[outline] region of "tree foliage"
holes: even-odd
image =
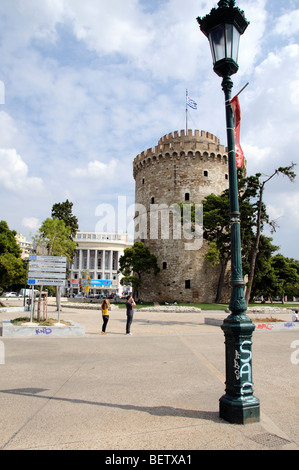
[[[229,201],[228,192],[224,192],[219,196],[212,194],[206,197],[203,201],[203,217],[204,237],[209,243],[209,250],[206,256],[206,258],[213,267],[220,264],[220,271],[215,302],[219,302],[221,298],[221,294],[224,281],[224,277],[227,265],[230,258],[230,232]]]
[[[55,217],[52,218],[48,218],[44,221],[39,229],[38,234],[34,237],[34,241],[41,247],[45,247],[48,255],[57,256],[66,256],[68,263],[72,261],[76,247],[76,243],[70,238],[71,232],[71,227],[66,227],[64,221]]]
[[[0,286],[6,290],[14,286],[20,285],[24,280],[26,271],[23,260],[21,258],[21,251],[19,246],[15,239],[16,231],[9,229],[7,222],[1,220],[0,225]]]
[[[71,237],[74,237],[79,227],[77,217],[72,214],[72,211],[73,203],[71,202],[67,199],[65,202],[59,203],[55,203],[52,207],[52,218],[56,218],[64,221],[66,227],[70,227],[71,231],[70,233]]]
[[[242,257],[243,274],[248,276],[246,295],[247,302],[254,293],[262,278],[268,286],[273,278],[273,267],[269,261],[273,253],[279,248],[271,244],[272,239],[261,234],[265,224],[269,224],[272,230],[276,230],[276,222],[270,220],[263,200],[265,185],[274,177],[278,175],[287,176],[292,183],[296,176],[293,170],[295,165],[293,163],[286,167],[280,167],[269,176],[263,178],[260,173],[245,178],[240,170],[238,173],[239,203],[241,227]],[[220,263],[221,267],[216,302],[220,301],[224,275],[230,256],[231,242],[230,238],[229,195],[229,189],[218,196],[212,194],[203,199],[203,207],[204,217],[203,221],[204,229],[204,237],[209,243],[210,248],[205,258],[214,266]]]
[[[153,271],[155,275],[160,271],[157,260],[157,257],[153,254],[150,251],[142,242],[136,241],[132,247],[124,250],[124,255],[120,257],[119,264],[119,272],[124,276],[120,281],[122,285],[128,285],[132,286],[134,290],[138,291],[138,290],[142,284],[142,273],[149,273]]]
[[[76,248],[76,242],[73,241],[71,237],[71,227],[66,227],[65,222],[61,219],[54,217],[52,218],[48,218],[44,221],[39,229],[38,234],[33,238],[37,245],[37,246],[45,248],[48,256],[66,256],[68,263],[72,262]],[[58,308],[58,288],[56,287],[57,310]],[[40,309],[40,302],[39,307]],[[42,291],[42,285],[41,288]]]
[[[285,295],[298,295],[299,287],[299,277],[298,272],[294,263],[287,258],[280,254],[277,255],[272,258],[272,265],[275,273],[276,279],[276,294],[279,295],[284,302]]]
[[[254,236],[251,240],[250,267],[248,273],[248,283],[245,297],[247,302],[249,301],[253,284],[257,257],[260,249],[260,240],[263,228],[265,223],[269,224],[274,232],[276,229],[276,225],[275,221],[270,221],[266,209],[263,198],[264,196],[265,185],[273,178],[280,175],[285,176],[292,182],[294,182],[296,175],[294,171],[295,164],[291,162],[291,165],[284,167],[280,167],[273,172],[270,176],[262,177],[262,173],[257,173],[253,176],[248,177],[240,181],[239,187],[244,188],[243,193],[241,197],[251,202],[254,212],[253,226],[255,226]]]

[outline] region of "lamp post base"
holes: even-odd
[[[219,399],[220,407],[219,417],[232,424],[246,424],[258,422],[260,421],[260,403],[258,399],[254,397],[250,397],[248,401],[239,400],[234,397],[230,397],[229,395],[225,395]]]
[[[251,349],[252,341],[252,336],[255,326],[247,315],[243,312],[236,314],[232,314],[224,320],[222,327],[225,335],[226,365],[226,392],[220,399],[220,412],[219,416],[230,423],[243,424],[258,422],[260,418],[260,402],[253,394],[252,369],[251,359],[252,355]],[[240,306],[242,306],[242,297],[241,295]]]

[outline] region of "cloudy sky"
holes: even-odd
[[[132,174],[132,161],[142,150],[155,146],[162,135],[185,128],[185,90],[198,103],[198,110],[189,112],[189,128],[206,130],[216,135],[226,145],[224,101],[220,78],[213,72],[208,41],[199,29],[195,17],[206,15],[218,2],[211,0],[0,0],[0,177],[1,219],[7,221],[9,227],[29,237],[51,213],[52,204],[68,199],[74,203],[73,212],[79,219],[80,229],[92,231],[102,228],[103,208],[112,204],[118,218],[118,197],[122,202],[122,221],[134,201],[134,180]],[[299,0],[237,0],[237,6],[244,10],[250,24],[241,40],[239,56],[239,71],[233,78],[236,93],[249,81],[248,87],[240,96],[242,113],[241,142],[248,165],[248,174],[260,172],[267,178],[277,167],[299,162]],[[297,239],[299,231],[299,182],[292,183],[280,175],[266,185],[265,199],[270,216],[280,226],[273,238],[283,255],[299,259]]]

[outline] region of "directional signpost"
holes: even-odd
[[[58,322],[60,322],[60,308],[61,286],[65,286],[66,272],[66,267],[67,261],[66,257],[60,256],[48,256],[30,255],[29,260],[28,285],[32,286],[31,316],[30,321],[32,322],[33,307],[34,295],[34,286],[39,286],[43,285],[50,286],[59,286],[59,295]]]

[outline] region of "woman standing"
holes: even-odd
[[[101,306],[103,322],[102,329],[102,335],[106,335],[106,328],[109,318],[109,313],[110,303],[108,299],[104,299]]]

